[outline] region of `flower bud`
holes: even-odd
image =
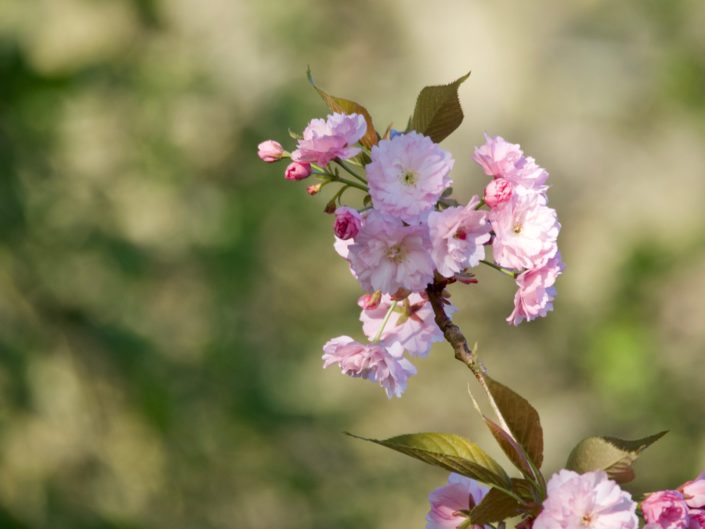
[[[258,145],[258,155],[261,160],[267,163],[272,163],[277,161],[282,158],[284,152],[283,148],[281,144],[273,140],[266,140]]]
[[[284,177],[286,180],[295,181],[302,180],[308,177],[311,173],[311,167],[309,163],[303,162],[293,162],[287,166]]]
[[[362,225],[362,218],[359,212],[355,209],[347,207],[340,207],[335,210],[336,220],[334,226],[334,232],[337,237],[341,239],[346,240],[353,238],[357,235]]]
[[[358,306],[365,310],[373,310],[379,307],[382,297],[381,291],[377,290],[376,292],[363,294],[358,300]]]
[[[493,209],[500,205],[509,201],[512,195],[512,185],[506,178],[498,177],[489,182],[484,191],[484,201],[489,207]]]
[[[314,196],[315,195],[319,192],[322,187],[322,183],[317,183],[319,184],[314,184],[307,187],[306,191],[310,196]]]
[[[641,509],[646,522],[654,528],[669,529],[684,528],[688,527],[688,507],[685,502],[683,495],[677,491],[667,490],[651,493],[641,504]]]

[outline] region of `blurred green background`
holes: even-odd
[[[563,224],[560,245],[568,268],[559,282],[556,309],[547,319],[512,329],[503,320],[512,308],[513,283],[490,269],[479,270],[480,285],[454,288],[460,323],[494,375],[529,398],[541,412],[547,439],[547,472],[556,471],[577,439],[595,433],[635,438],[666,428],[672,432],[639,460],[633,493],[675,486],[705,468],[705,62],[705,4],[700,0],[538,0],[334,1],[159,0],[0,0],[0,527],[18,529],[381,528],[423,527],[429,491],[445,482],[446,473],[342,435],[342,430],[379,438],[412,431],[454,431],[492,447],[466,396],[469,376],[441,344],[423,361],[404,398],[388,401],[380,387],[321,369],[321,345],[330,337],[346,333],[359,338],[356,283],[331,247],[331,218],[322,214],[325,196],[308,197],[302,185],[282,180],[283,165],[266,166],[255,155],[258,142],[273,137],[292,147],[287,133],[328,112],[304,78],[307,63],[324,89],[365,103],[382,129],[390,122],[404,126],[421,86],[448,82],[472,68],[473,74],[460,91],[467,120],[444,144],[456,157],[455,188],[460,200],[480,191],[486,179],[469,158],[485,131],[519,143],[552,173],[550,199]]]

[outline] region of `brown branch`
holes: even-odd
[[[468,345],[467,340],[459,326],[455,324],[445,312],[445,302],[444,291],[449,282],[444,279],[438,279],[428,286],[426,292],[434,312],[435,322],[454,351],[455,358],[467,366],[481,385],[498,420],[500,425],[509,435],[513,436],[488,386],[484,376],[486,372],[485,368],[479,361]]]
[[[466,339],[458,325],[455,324],[445,312],[446,301],[443,295],[447,283],[437,281],[432,284],[429,284],[426,290],[429,301],[433,309],[436,323],[439,328],[443,333],[446,340],[452,347],[455,353],[455,358],[466,365],[473,373],[477,377],[482,375],[482,370],[468,344]]]

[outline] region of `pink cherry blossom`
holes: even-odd
[[[456,529],[467,520],[467,512],[482,501],[489,490],[472,479],[457,474],[451,473],[448,479],[448,484],[433,491],[429,496],[431,507],[426,517],[426,529]],[[482,529],[482,526],[468,526],[473,529]]]
[[[506,177],[506,175],[515,171],[515,165],[523,156],[523,152],[518,144],[513,144],[506,142],[501,136],[491,137],[485,133],[485,142],[481,147],[476,147],[472,159],[482,167],[486,175],[494,177]]]
[[[427,231],[424,226],[405,226],[400,220],[372,210],[365,216],[361,229],[348,249],[348,260],[363,289],[369,292],[380,290],[384,293],[393,294],[400,289],[407,289],[411,291],[422,291],[433,279],[433,262],[430,256],[430,244]]]
[[[638,529],[638,521],[635,511],[637,506],[628,492],[622,491],[614,481],[610,480],[605,472],[601,471],[580,474],[567,470],[562,470],[552,476],[547,485],[547,497],[543,504],[543,509],[534,522],[532,529]]]
[[[451,185],[450,172],[454,163],[450,154],[435,143],[428,137],[416,132],[409,132],[390,139],[383,140],[373,147],[371,153],[371,163],[366,166],[370,193],[375,209],[400,218],[408,223],[418,223],[434,206],[445,189]]]
[[[393,396],[400,397],[406,389],[408,378],[416,373],[416,369],[403,355],[403,347],[398,343],[378,343],[362,344],[347,336],[342,336],[332,339],[323,346],[324,369],[335,364],[339,365],[343,374],[353,377],[366,379],[375,382],[385,389],[388,399]]]
[[[671,490],[665,490],[656,492],[649,495],[641,504],[641,509],[649,529],[688,529],[689,524],[688,509],[684,497],[680,492]]]
[[[274,163],[283,157],[284,150],[281,144],[273,140],[267,140],[258,144],[258,155],[261,160],[267,163]]]
[[[695,509],[691,509],[689,512],[689,524],[688,529],[705,529],[705,510]]]
[[[518,161],[515,165],[515,170],[507,174],[505,178],[511,182],[518,193],[529,193],[533,192],[540,193],[545,193],[548,188],[545,184],[550,174],[544,169],[536,164],[534,158],[525,156]]]
[[[484,201],[489,207],[493,209],[509,201],[512,195],[512,184],[506,178],[498,177],[488,183],[484,191]]]
[[[384,341],[398,341],[410,355],[424,357],[428,354],[432,343],[444,340],[443,334],[434,321],[434,314],[432,306],[424,294],[417,293],[411,293],[407,298],[397,301],[392,313],[380,335],[380,339]],[[368,295],[362,296],[358,303],[362,309],[360,317],[365,335],[371,340],[376,337],[389,310],[395,302],[389,295],[385,293],[376,304],[370,305]],[[445,310],[447,315],[452,315],[457,309],[452,305],[446,305]]]
[[[705,471],[693,480],[687,482],[678,489],[683,493],[687,505],[691,508],[699,508],[697,509],[705,508]]]
[[[353,238],[358,234],[362,224],[362,218],[359,212],[353,208],[343,206],[336,209],[335,214],[336,218],[334,226],[334,230],[336,237],[345,240]]]
[[[451,207],[439,212],[434,211],[429,214],[428,219],[429,232],[432,246],[431,255],[438,272],[445,277],[450,277],[467,268],[475,266],[485,257],[484,244],[490,240],[490,233],[491,227],[488,221],[486,212],[475,210],[480,200],[474,195],[465,207]]]
[[[519,145],[508,143],[501,136],[491,137],[485,134],[485,144],[475,149],[473,160],[479,164],[488,176],[506,179],[519,194],[524,194],[529,191],[541,193],[546,191],[545,183],[549,176],[548,172],[536,164],[533,158],[525,156]]]
[[[292,162],[286,168],[284,177],[286,180],[295,181],[302,180],[310,176],[311,172],[311,167],[309,163],[303,162]]]
[[[545,317],[547,313],[553,309],[553,300],[556,294],[554,284],[558,276],[562,273],[564,266],[559,252],[542,267],[525,271],[517,276],[516,281],[518,288],[514,300],[515,309],[508,317],[506,321],[516,326],[524,320],[530,321],[539,317]]]
[[[358,114],[348,114],[335,113],[328,116],[326,120],[315,119],[310,122],[303,133],[303,138],[298,141],[297,148],[291,155],[293,161],[315,163],[322,166],[328,165],[335,158],[347,159],[356,156],[362,150],[358,147],[353,147],[366,133],[367,124],[363,116]]]
[[[493,252],[494,260],[501,266],[514,269],[535,268],[541,267],[558,252],[557,241],[560,227],[555,210],[546,206],[542,195],[514,195],[510,201],[503,206],[490,211],[489,216],[495,235],[493,242]]]

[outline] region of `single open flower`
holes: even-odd
[[[364,290],[371,292],[378,290],[391,295],[401,289],[407,289],[411,291],[423,291],[433,280],[434,265],[429,252],[430,248],[427,231],[424,226],[406,226],[398,219],[372,210],[366,216],[353,244],[348,247],[348,259],[352,269]]]
[[[341,336],[328,341],[323,348],[324,352],[323,359],[325,368],[335,364],[339,365],[343,374],[353,377],[366,379],[377,383],[384,388],[389,399],[394,396],[400,397],[406,389],[408,378],[416,373],[416,369],[403,355],[403,347],[398,343],[373,343],[365,344],[358,342],[347,336]]]
[[[371,163],[366,166],[370,192],[375,209],[413,224],[420,222],[427,213],[431,211],[445,189],[451,185],[450,172],[454,163],[450,154],[435,143],[428,137],[416,132],[410,132],[387,140],[383,140],[373,147],[371,153]]]
[[[361,148],[353,146],[365,135],[367,125],[363,116],[358,114],[348,114],[335,113],[327,116],[326,120],[318,119],[312,120],[303,132],[303,136],[299,141],[296,149],[291,156],[294,161],[313,163],[323,166],[327,165],[336,158],[347,159],[355,156],[360,153]]]
[[[487,493],[488,489],[471,479],[451,472],[448,480],[448,484],[433,491],[429,496],[431,508],[426,517],[426,529],[456,529],[467,521],[469,512],[475,505],[479,504]],[[469,526],[469,529],[482,529],[482,526]]]
[[[638,529],[638,520],[636,513],[636,504],[629,493],[624,491],[602,471],[590,472],[582,474],[567,470],[561,470],[552,476],[547,485],[547,497],[543,504],[543,509],[534,521],[533,529]]]

